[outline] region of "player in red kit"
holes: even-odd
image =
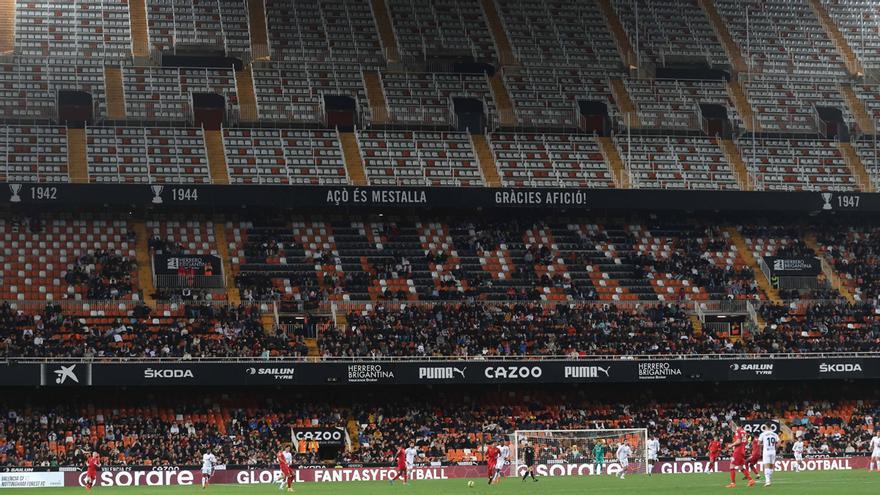
[[[87,459],[87,466],[85,482],[85,487],[89,492],[97,481],[97,470],[99,466],[99,455],[97,452],[93,452]]]
[[[285,447],[276,454],[276,458],[279,464],[282,475],[283,482],[285,483],[288,492],[293,492],[292,484],[294,479],[293,473],[290,464],[292,457],[287,448]]]
[[[750,454],[746,466],[746,470],[754,473],[755,477],[754,479],[760,479],[759,470],[759,465],[760,465],[762,449],[759,441],[756,437],[752,439]]]
[[[736,470],[740,470],[748,481],[748,486],[752,486],[756,483],[751,477],[746,466],[746,445],[748,441],[748,435],[742,427],[735,430],[733,442],[731,446],[733,449],[733,456],[730,467],[730,473],[731,483],[727,485],[727,488],[736,488],[735,478]]]
[[[490,444],[486,450],[485,455],[487,462],[487,468],[488,484],[491,484],[495,474],[495,469],[497,461],[497,458],[499,454],[499,450],[494,444]]]
[[[708,454],[710,463],[714,464],[717,460],[720,454],[721,450],[721,443],[715,438],[713,438],[708,447]]]
[[[397,471],[395,475],[390,478],[389,482],[393,484],[394,481],[402,478],[404,486],[407,484],[407,472],[406,455],[406,451],[401,445],[398,449],[395,455],[397,462]]]

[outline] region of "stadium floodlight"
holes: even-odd
[[[516,430],[510,437],[511,449],[510,476],[522,476],[526,470],[522,453],[522,449],[529,443],[535,451],[535,462],[537,474],[545,476],[591,475],[618,474],[621,470],[621,465],[616,456],[619,445],[624,442],[632,449],[628,459],[627,474],[648,473],[647,453],[648,443],[648,430],[644,428],[630,429],[581,429],[559,430]],[[596,453],[601,451],[603,455],[602,463],[597,462]]]

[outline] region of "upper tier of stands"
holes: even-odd
[[[174,52],[178,46],[196,45],[222,50],[231,56],[248,56],[250,52],[250,40],[246,0],[146,0],[150,42],[152,47],[159,50]]]
[[[727,57],[710,24],[706,14],[697,2],[673,0],[613,0],[612,4],[629,37],[632,47],[636,46],[636,35],[638,31],[639,56],[642,60],[659,67],[682,62],[702,62],[715,67],[723,67],[729,64]]]
[[[463,54],[479,61],[491,62],[496,59],[494,43],[488,29],[485,17],[479,2],[468,0],[388,0],[387,5],[392,17],[395,35],[403,56],[412,58],[420,61],[432,56],[443,54]]]
[[[131,51],[131,43],[128,2],[124,0],[86,0],[51,2],[43,0],[16,0],[15,31],[16,53],[29,57],[90,58],[113,60],[129,58]]]
[[[877,35],[880,12],[880,5],[871,0],[819,0],[834,21],[865,69],[880,69],[880,39]]]
[[[759,2],[744,2],[740,0],[715,0],[715,4],[729,31],[752,72],[779,75],[794,74],[810,79],[843,79],[847,74],[844,61],[807,1],[773,0],[763,0]]]

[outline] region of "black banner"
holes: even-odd
[[[296,385],[310,386],[334,384],[380,385],[454,384],[629,383],[701,381],[705,382],[844,379],[880,379],[880,356],[844,358],[784,358],[742,359],[733,357],[717,359],[642,359],[543,361],[488,361],[398,362],[366,361],[358,363],[330,362],[238,362],[112,363],[92,362],[0,365],[0,385],[16,386],[229,386]]]
[[[63,184],[8,183],[0,187],[0,201],[15,205],[50,205],[147,206],[240,207],[244,206],[324,210],[345,209],[372,210],[439,208],[465,210],[501,208],[521,208],[559,210],[624,209],[707,211],[723,210],[740,211],[855,211],[880,212],[880,193],[758,192],[723,191],[544,188],[368,187],[334,186],[207,185]]]
[[[327,446],[340,447],[345,444],[345,430],[341,427],[293,427],[291,430],[291,436],[295,445],[300,441],[317,441],[319,446]]]
[[[180,270],[190,271],[194,271],[194,274],[201,275],[205,274],[205,267],[210,266],[214,275],[219,275],[222,271],[222,264],[221,260],[218,256],[210,255],[174,255],[156,254],[153,261],[154,269],[156,275],[181,275]]]
[[[770,271],[772,276],[779,277],[784,277],[788,276],[801,277],[818,276],[821,272],[821,263],[819,259],[815,257],[795,258],[791,258],[767,256],[763,258]]]

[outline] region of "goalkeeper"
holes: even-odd
[[[605,448],[601,440],[598,440],[595,444],[593,448],[594,464],[594,471],[596,475],[601,475],[604,462],[604,452]]]

